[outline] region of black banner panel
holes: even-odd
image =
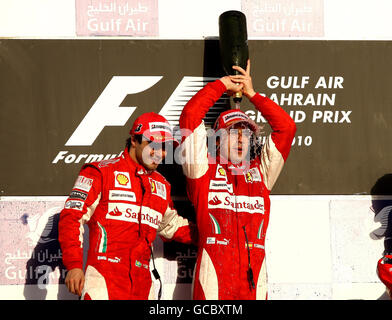
[[[0,196],[61,196],[69,194],[80,168],[84,163],[115,157],[122,152],[132,124],[138,115],[150,111],[161,112],[175,127],[184,104],[207,82],[223,76],[217,39],[192,40],[17,40],[0,40],[0,138],[2,166],[0,173]],[[299,195],[336,194],[370,194],[378,179],[391,172],[392,154],[389,150],[392,135],[391,116],[392,91],[388,88],[392,82],[392,43],[379,41],[248,41],[253,83],[256,90],[266,95],[283,107],[297,123],[297,132],[288,161],[271,194]],[[173,185],[173,197],[185,197],[185,182],[179,165],[169,161],[159,169]],[[264,126],[264,134],[271,132],[269,126],[245,97],[240,107],[259,124]],[[219,111],[229,107],[227,96],[222,98],[213,111],[206,115],[206,124],[211,125]]]

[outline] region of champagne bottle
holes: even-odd
[[[224,71],[228,75],[236,75],[240,73],[232,68],[233,65],[239,66],[246,70],[247,62],[249,54],[247,39],[247,31],[246,18],[243,12],[231,10],[232,11],[227,11],[221,14],[219,18],[219,39],[221,59]],[[233,99],[236,104],[236,108],[239,108],[239,104],[242,99],[242,93],[240,92],[234,95]]]

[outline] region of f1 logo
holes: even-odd
[[[136,108],[135,106],[127,107],[120,107],[121,103],[128,94],[133,94],[142,92],[150,88],[163,78],[161,76],[114,76],[76,129],[66,143],[66,146],[91,146],[105,126],[123,126],[128,120]]]

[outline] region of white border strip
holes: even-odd
[[[69,197],[67,196],[1,196],[0,199],[0,201],[64,201]]]
[[[392,200],[392,195],[388,196],[389,195],[270,195],[271,200],[334,200]],[[68,194],[67,196],[1,196],[0,201],[64,201],[68,198]],[[177,201],[188,201],[188,198],[184,196],[172,196],[172,200]]]

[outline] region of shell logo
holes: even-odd
[[[129,181],[128,177],[123,174],[118,174],[116,177],[117,180],[120,185],[127,185]]]
[[[226,176],[226,173],[224,169],[223,168],[219,168],[218,171],[221,176]]]

